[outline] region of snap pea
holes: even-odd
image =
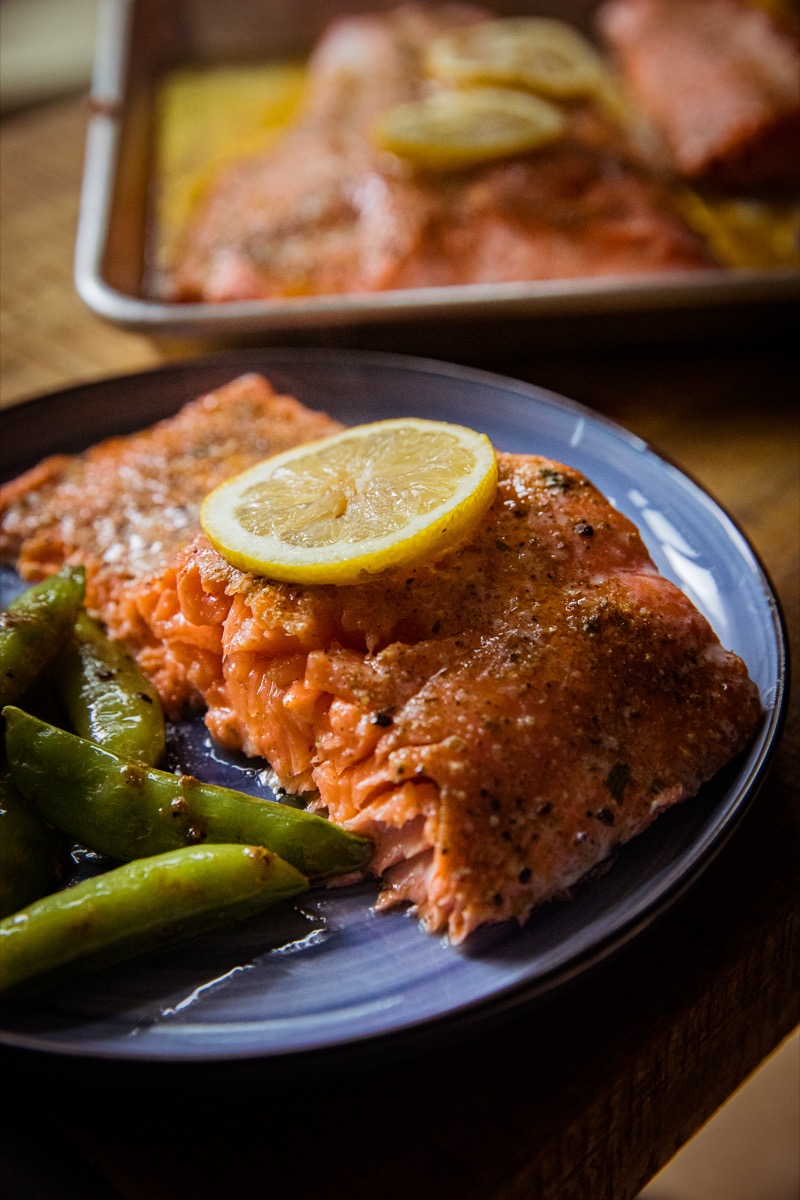
[[[100,625],[82,611],[76,618],[74,632],[57,658],[54,671],[57,687],[72,727],[77,734],[100,745],[119,756],[156,765],[165,752],[165,726],[163,713],[157,691],[122,647],[108,638]]]
[[[58,887],[62,870],[64,845],[61,835],[44,821],[41,816],[23,801],[13,783],[7,765],[0,766],[0,918],[7,916]]]
[[[228,844],[186,848],[132,862],[34,902],[21,911],[0,921],[0,995],[6,998],[23,996],[146,952],[237,921],[307,890],[308,882],[301,873],[264,848]]]
[[[6,751],[13,779],[21,794],[46,820],[89,848],[121,860],[141,858],[181,846],[203,842],[237,842],[268,847],[314,881],[365,869],[372,852],[372,843],[315,814],[278,803],[125,760],[84,739],[64,731],[10,705],[3,710],[6,724]]]
[[[30,587],[9,604],[0,616],[0,705],[18,700],[35,681],[59,651],[74,624],[85,594],[85,573],[83,567],[65,567],[58,573]]]

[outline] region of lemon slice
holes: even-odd
[[[303,444],[265,460],[215,488],[201,506],[201,525],[211,542],[235,567],[285,582],[350,584],[362,581],[374,573],[433,556],[472,530],[492,503],[497,485],[496,454],[488,437],[464,426],[412,418],[398,418],[357,426],[314,442]]]
[[[528,93],[499,88],[475,88],[440,92],[415,101],[399,104],[381,116],[373,130],[378,146],[424,167],[455,168],[481,163],[531,150],[557,138],[564,129],[564,118],[558,107]]]
[[[527,88],[553,98],[564,99],[588,95],[603,88],[606,74],[602,58],[590,43],[573,27],[557,19],[530,17],[513,17],[482,22],[459,29],[434,40],[426,57],[426,68],[431,75],[446,82],[459,85],[486,84]]]

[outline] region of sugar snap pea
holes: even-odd
[[[59,651],[74,624],[85,595],[85,573],[83,567],[65,567],[58,573],[30,587],[9,604],[0,616],[0,704],[11,703],[19,698],[35,681]]]
[[[93,741],[121,757],[156,765],[165,752],[165,727],[163,713],[157,691],[122,647],[107,637],[101,626],[82,611],[76,618],[74,630],[55,662],[54,673],[58,690],[74,731],[84,738]]]
[[[7,765],[3,764],[0,768],[0,918],[7,916],[55,889],[60,882],[65,848],[62,836],[43,820],[41,816],[23,801],[12,781]]]
[[[307,890],[309,881],[299,872],[263,847],[226,844],[184,848],[124,865],[36,901],[19,912],[0,921],[0,995],[6,998],[23,996],[64,981],[242,919]]]
[[[3,710],[6,726],[6,751],[12,776],[21,794],[49,822],[89,848],[123,861],[145,857],[185,845],[203,842],[237,842],[268,847],[312,880],[319,880],[364,869],[373,852],[370,840],[348,832],[323,817],[273,801],[264,800],[229,789],[119,758],[97,745],[47,723],[10,705]]]

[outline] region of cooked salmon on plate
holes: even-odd
[[[153,622],[173,579],[177,552],[199,530],[199,508],[204,495],[217,484],[267,456],[337,430],[340,425],[322,413],[313,412],[289,396],[279,395],[264,378],[250,373],[185,405],[178,414],[138,434],[112,438],[77,456],[51,456],[0,490],[0,557],[16,562],[23,579],[40,579],[66,561],[83,563],[87,569],[87,608],[104,621],[112,635],[129,646],[158,685],[166,710],[174,715],[196,698],[182,669],[177,671],[161,639],[153,636]]]
[[[173,713],[202,704],[210,733],[220,745],[268,760],[283,789],[306,796],[310,806],[375,841],[371,870],[382,882],[377,907],[411,906],[427,929],[458,943],[483,924],[527,918],[534,906],[563,893],[670,807],[689,798],[750,742],[762,717],[758,692],[741,660],[722,646],[709,624],[683,593],[657,571],[636,528],[576,469],[541,456],[498,453],[498,486],[491,507],[464,539],[438,554],[351,584],[291,585],[235,568],[200,532],[197,514],[202,493],[258,458],[339,428],[330,418],[274,393],[266,381],[250,375],[194,402],[148,431],[103,443],[77,457],[51,459],[5,487],[2,496],[2,549],[28,578],[48,573],[65,560],[87,564],[87,604],[138,657]]]

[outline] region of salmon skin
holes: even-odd
[[[154,568],[131,550],[125,524],[106,539],[102,523],[78,536],[65,513],[84,487],[98,512],[124,512],[136,529],[154,495],[140,477],[177,438],[187,454],[209,442],[209,413],[224,405],[228,465],[237,469],[252,454],[252,405],[257,402],[271,447],[336,425],[248,376],[142,434],[102,444],[48,476],[48,465],[6,487],[5,546],[29,573],[54,569],[60,559],[88,563],[90,602],[151,673],[172,712],[189,703],[205,705],[207,726],[218,744],[267,759],[286,791],[304,793],[313,807],[376,843],[372,869],[382,880],[379,909],[411,904],[427,929],[459,942],[485,923],[526,919],[534,907],[569,888],[673,805],[690,797],[749,742],[761,721],[760,697],[741,660],[722,646],[708,623],[679,589],[658,573],[635,527],[577,470],[541,457],[499,453],[499,485],[493,506],[473,536],[435,559],[349,586],[301,586],[274,582],[233,568],[188,521],[178,522],[167,513],[194,511],[201,487],[190,473],[174,472],[159,534],[170,550],[154,554]],[[282,437],[269,435],[269,409],[281,418]],[[221,461],[202,479],[202,489],[215,482]]]
[[[686,226],[668,189],[654,175],[620,125],[604,116],[597,104],[567,104],[568,134],[552,145],[499,163],[456,172],[419,172],[372,145],[371,128],[376,118],[397,103],[418,98],[431,88],[422,63],[427,46],[438,34],[490,17],[489,11],[466,4],[431,6],[403,5],[388,12],[334,20],[310,56],[307,100],[301,117],[265,154],[237,161],[220,174],[190,221],[171,269],[157,286],[169,300],[225,302],[234,300],[380,292],[392,289],[692,270],[716,265],[710,251]]]

